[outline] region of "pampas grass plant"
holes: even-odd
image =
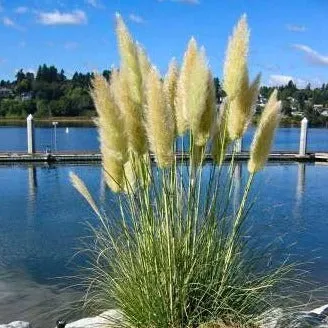
[[[98,122],[103,160],[103,170],[110,188],[120,192],[117,196],[118,215],[108,217],[100,210],[80,179],[72,174],[72,183],[85,198],[100,218],[101,227],[94,230],[94,244],[90,250],[92,258],[85,305],[100,311],[114,306],[122,313],[124,321],[118,326],[148,328],[224,327],[256,327],[261,314],[272,307],[279,299],[277,292],[282,289],[292,268],[286,263],[271,269],[258,267],[259,260],[244,237],[249,210],[249,194],[255,174],[265,165],[275,129],[278,123],[280,104],[273,93],[263,114],[252,145],[248,179],[236,210],[232,210],[235,162],[233,153],[230,163],[223,165],[228,145],[233,145],[244,134],[253,112],[252,107],[256,100],[260,82],[259,75],[250,85],[248,76],[247,61],[249,32],[245,15],[239,21],[229,42],[224,70],[224,87],[228,97],[217,111],[213,80],[203,49],[199,49],[193,37],[189,42],[180,72],[175,61],[171,63],[164,82],[156,69],[150,65],[147,55],[132,38],[121,17],[117,15],[117,31],[121,60],[121,69],[113,72],[110,87],[99,76],[95,77],[92,91],[99,118]],[[176,129],[179,135],[189,140],[188,147],[183,147],[181,154],[174,156]],[[211,151],[214,162],[205,164],[205,153]]]

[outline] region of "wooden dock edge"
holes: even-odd
[[[101,162],[101,153],[59,153],[51,154],[37,153],[33,154],[21,153],[0,153],[0,164],[21,163],[72,163],[83,162],[88,163],[97,162]],[[302,156],[297,153],[277,153],[269,154],[269,161],[292,162],[328,162],[328,153],[308,153]],[[237,161],[247,161],[249,158],[249,152],[242,152],[234,155],[234,159]],[[189,161],[189,156],[178,153],[176,155],[178,160],[183,161]],[[205,159],[207,161],[212,161],[212,157],[210,154],[206,154]],[[231,154],[227,154],[225,160],[226,161],[230,161],[232,156]],[[152,160],[155,161],[154,155],[151,155]]]

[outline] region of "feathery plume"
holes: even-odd
[[[201,120],[206,109],[206,102],[208,93],[208,89],[209,71],[204,48],[197,52],[194,62],[194,65],[190,68],[190,72],[188,76],[187,85],[188,86],[186,94],[186,109],[184,113],[186,119],[194,136],[198,134],[198,132]]]
[[[127,80],[130,91],[130,95],[133,101],[138,104],[142,105],[142,79],[141,72],[139,64],[138,52],[137,47],[128,30],[123,20],[119,14],[116,14],[116,29],[117,37],[121,60],[121,69],[124,73]]]
[[[165,98],[163,91],[163,86],[159,74],[153,66],[148,76],[147,89],[146,91],[148,108],[147,113],[147,132],[150,145],[150,149],[154,152],[159,167],[165,167],[171,164],[173,157],[174,124],[174,114],[169,106],[166,105]]]
[[[91,94],[98,114],[97,126],[98,124],[99,137],[101,144],[101,149],[103,157],[103,167],[108,176],[107,179],[113,179],[117,185],[114,191],[118,191],[119,187],[122,182],[123,174],[123,165],[127,158],[127,141],[124,134],[124,121],[120,111],[113,98],[109,84],[103,76],[97,74],[93,77]],[[111,188],[111,183],[109,185]]]
[[[145,51],[141,46],[140,44],[137,44],[137,51],[140,69],[142,79],[143,87],[144,85],[143,90],[146,86],[147,80],[151,67],[151,63]]]
[[[204,146],[209,138],[213,123],[214,123],[216,108],[216,102],[215,87],[213,77],[210,71],[208,71],[208,75],[207,88],[206,98],[205,109],[200,119],[198,128],[195,133],[195,141],[196,145],[200,146]]]
[[[129,150],[141,155],[147,151],[147,142],[146,133],[144,125],[144,95],[141,69],[140,64],[140,60],[143,61],[143,70],[145,70],[145,54],[138,53],[138,49],[120,15],[117,14],[117,36],[121,59],[120,81],[121,85],[120,100],[120,107],[124,116],[129,145]],[[145,71],[142,72],[146,75]]]
[[[100,217],[101,217],[100,211],[99,210],[95,202],[88,189],[84,183],[75,173],[71,172],[69,174],[71,182],[74,187],[84,198],[88,203],[95,213]]]
[[[250,86],[249,84],[248,71],[246,67],[245,67],[243,75],[241,87],[240,91],[236,97],[230,102],[229,107],[229,111],[227,119],[227,125],[229,136],[231,140],[235,140],[241,138],[245,132],[253,115],[254,109],[258,95],[260,86],[260,79],[261,75],[259,73]]]
[[[176,117],[177,131],[179,135],[183,135],[186,131],[188,127],[188,123],[186,118],[187,116],[187,101],[189,93],[190,74],[194,65],[198,53],[197,48],[197,44],[194,38],[190,38],[192,39],[189,41],[187,49],[184,55],[184,58],[179,77],[177,85],[177,94],[175,107],[176,109]]]
[[[122,114],[124,122],[125,130],[122,130],[121,133],[125,132],[128,143],[128,149],[138,154],[144,154],[147,150],[147,144],[145,127],[143,121],[143,120],[140,116],[139,107],[134,103],[129,95],[129,91],[128,84],[122,72],[117,70],[113,70],[111,78],[111,88],[113,97]]]
[[[246,15],[244,14],[241,18],[238,23],[234,29],[233,34],[229,39],[224,66],[223,75],[223,87],[228,96],[230,100],[233,100],[240,92],[243,82],[243,73],[247,64],[247,60],[249,41],[249,37],[250,33],[248,28]]]
[[[248,169],[250,173],[255,173],[263,168],[267,160],[271,147],[275,131],[280,119],[281,102],[277,100],[277,89],[271,95],[267,104],[266,105],[262,115],[254,137],[252,143],[250,153],[250,159],[248,163]]]
[[[170,63],[169,66],[168,71],[164,79],[163,90],[165,98],[165,101],[171,112],[174,113],[174,127],[176,133],[176,113],[175,104],[177,92],[177,83],[179,74],[178,65],[175,59],[173,58]]]
[[[212,131],[212,147],[211,151],[213,159],[217,164],[221,165],[225,157],[227,147],[231,141],[228,134],[227,128],[227,124],[228,104],[226,100],[220,105],[220,110],[215,121]]]

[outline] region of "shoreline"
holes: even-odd
[[[52,126],[52,122],[56,122],[60,125],[64,124],[66,128],[66,126],[76,126],[95,127],[94,118],[90,117],[53,117],[49,118],[34,118],[34,122],[36,126]],[[25,126],[26,124],[26,119],[14,118],[0,118],[0,127],[11,126]]]
[[[75,117],[56,117],[38,118],[34,118],[35,126],[40,127],[51,127],[53,122],[58,122],[59,126],[63,125],[66,127],[96,127],[94,120],[96,116],[92,117],[82,116],[77,116]],[[0,118],[0,127],[13,126],[26,126],[26,119],[18,118]],[[290,122],[288,118],[281,120],[279,127],[282,128],[294,128],[292,127],[298,128],[301,124],[301,120],[298,122]],[[309,127],[312,128],[328,128],[328,124],[311,124],[310,122]],[[249,125],[254,126],[257,126],[257,121],[255,120]]]

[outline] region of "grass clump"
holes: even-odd
[[[164,81],[150,62],[143,49],[134,41],[120,16],[117,16],[117,33],[123,66],[113,74],[110,87],[104,79],[95,78],[92,93],[99,116],[98,124],[103,158],[103,171],[108,185],[117,195],[118,215],[108,217],[100,210],[81,180],[72,173],[72,182],[95,211],[101,222],[101,229],[94,229],[94,244],[91,250],[90,282],[84,304],[100,311],[114,306],[122,312],[124,319],[123,327],[172,328],[256,327],[261,314],[272,307],[278,297],[277,293],[293,268],[285,263],[274,269],[260,267],[261,257],[255,256],[252,248],[244,237],[249,209],[248,199],[254,176],[265,164],[280,114],[280,104],[273,93],[253,142],[248,177],[244,186],[240,202],[233,204],[233,194],[236,187],[234,152],[228,165],[222,165],[229,143],[232,148],[245,131],[252,117],[259,86],[259,77],[249,86],[247,60],[249,32],[245,15],[239,22],[229,42],[224,72],[227,98],[217,112],[212,78],[203,48],[198,48],[196,40],[190,40],[181,69],[172,61]],[[210,150],[215,161],[210,164],[206,163],[206,154]],[[183,148],[178,147],[177,137]]]

